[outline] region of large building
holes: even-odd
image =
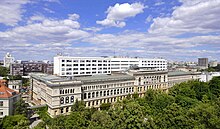
[[[103,103],[114,103],[117,99],[121,100],[129,95],[134,95],[132,94],[137,93],[141,96],[149,89],[156,89],[167,90],[168,86],[167,79],[168,81],[167,75],[167,71],[161,71],[150,69],[141,69],[137,68],[132,70],[127,71],[124,73],[120,73],[108,75],[98,75],[78,77],[68,78],[61,77],[53,75],[49,75],[40,73],[35,73],[31,74],[32,99],[35,104],[40,105],[44,104],[48,105],[48,111],[49,115],[53,117],[57,115],[63,114],[67,114],[71,111],[71,107],[76,100],[81,100],[85,102],[87,107],[99,107]]]
[[[11,57],[13,56],[9,53],[7,53],[4,58],[4,67],[5,67],[9,68],[12,63],[14,63],[14,59],[15,61],[14,57]]]
[[[198,66],[202,68],[203,69],[204,68],[208,68],[208,58],[198,58]]]
[[[151,68],[153,67],[160,71],[163,70],[167,70],[167,61],[164,59],[155,59],[135,58],[128,58],[108,57],[73,57],[61,56],[57,56],[55,57],[54,58],[54,74],[60,76],[83,76],[87,75],[106,74],[110,74],[113,72],[125,71],[129,69],[132,66],[136,66],[140,67]]]
[[[111,74],[111,67],[110,58],[100,57],[71,57],[58,56],[54,57],[54,74],[60,76],[78,76],[87,75],[104,74]]]
[[[15,102],[17,102],[20,98],[20,94],[17,92],[11,89],[6,86],[6,82],[5,80],[1,80],[0,83],[0,118],[3,118],[4,116],[13,115],[14,106]]]
[[[22,62],[18,62],[11,64],[10,69],[10,74],[13,75],[19,75],[23,76],[23,75],[25,76],[29,74],[30,73],[35,72],[39,72],[51,74],[53,73],[53,65],[51,64],[39,61],[38,62],[30,61],[32,62],[28,61],[20,61]]]
[[[192,72],[176,71],[172,71],[168,72],[168,84],[169,88],[177,84],[181,84],[180,83],[192,80],[200,80],[200,77],[201,73],[197,72]]]
[[[220,72],[205,72],[201,74],[200,77],[200,81],[205,82],[210,82],[208,81],[212,80],[213,77],[217,77],[220,76]]]

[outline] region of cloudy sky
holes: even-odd
[[[31,59],[36,60],[40,60],[45,59],[52,60],[53,56],[60,52],[66,55],[75,56],[129,56],[133,57],[135,56],[151,58],[158,57],[162,57],[169,60],[195,61],[199,57],[207,57],[213,60],[220,60],[220,0],[0,0],[0,60],[9,51],[16,59],[27,60]]]

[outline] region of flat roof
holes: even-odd
[[[31,73],[30,76],[45,83],[49,86],[53,86],[68,85],[79,84],[96,83],[102,82],[115,81],[120,81],[133,80],[136,79],[132,76],[125,74],[107,75],[97,75],[81,77],[74,77],[70,78],[64,77],[60,77],[55,75],[51,75],[42,73]]]
[[[198,73],[187,72],[181,71],[169,71],[168,74],[168,76],[180,76],[187,75],[191,75],[200,74]]]
[[[108,81],[118,81],[127,80],[131,80],[135,79],[134,77],[126,74],[114,74],[112,75],[96,75],[84,77],[75,77],[76,80],[79,80],[85,83],[99,82]]]

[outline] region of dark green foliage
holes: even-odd
[[[23,115],[16,115],[12,116],[7,116],[3,118],[2,127],[4,129],[27,129],[29,125],[29,122],[27,118]]]
[[[111,105],[110,103],[103,103],[100,105],[100,109],[103,110],[109,110],[109,109]]]
[[[9,69],[5,67],[0,66],[0,76],[5,77],[9,74]]]
[[[27,106],[28,108],[28,104],[24,102],[25,101],[21,99],[15,103],[14,108],[15,106],[14,113],[16,115],[20,115],[21,114],[27,116],[28,112]]]
[[[41,129],[47,126],[51,129],[144,129],[148,128],[153,129],[199,129],[220,129],[220,122],[219,118],[220,114],[220,77],[217,77],[208,83],[196,81],[191,81],[183,83],[176,85],[170,89],[168,94],[161,91],[152,90],[148,90],[143,98],[137,98],[138,94],[130,95],[126,98],[113,104],[101,104],[99,111],[95,108],[85,108],[85,102],[77,100],[72,107],[72,111],[70,115],[66,116],[62,116],[62,115],[52,119],[46,114],[47,108],[43,108],[37,112],[44,122],[40,123],[35,129]],[[2,123],[2,127],[9,128],[13,125],[23,125],[21,121],[20,123],[7,120],[4,119]],[[20,121],[16,117],[14,121]]]

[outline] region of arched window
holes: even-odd
[[[70,89],[70,93],[73,93],[73,91],[74,90]]]
[[[96,97],[95,96],[95,92],[92,92],[92,98]]]
[[[102,91],[100,91],[100,96],[102,96]]]
[[[74,96],[71,96],[71,102],[74,102]]]
[[[99,92],[97,90],[96,95],[96,97],[99,97]]]
[[[67,88],[65,91],[66,95],[67,93]]]
[[[88,93],[88,98],[92,97],[91,96],[91,93]]]
[[[87,93],[84,93],[84,99],[87,99]]]
[[[69,97],[66,97],[66,103],[69,103]]]
[[[64,98],[62,96],[60,99],[60,104],[64,104]]]
[[[141,77],[139,77],[138,82],[140,86],[141,84]]]

